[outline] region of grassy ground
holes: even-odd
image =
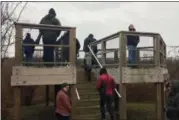
[[[34,105],[36,106],[23,107],[22,110],[22,120],[56,120],[54,112],[54,108],[51,104],[50,107],[45,107],[45,105]],[[154,120],[155,113],[154,110],[155,110],[155,106],[152,104],[143,104],[132,103],[128,104],[128,120]]]

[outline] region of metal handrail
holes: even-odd
[[[95,55],[93,51],[89,45],[88,46],[88,47],[93,56],[96,60],[101,68],[103,67],[101,63],[100,63],[98,59]]]
[[[88,44],[88,47],[93,56],[96,60],[98,63],[101,69],[103,67],[101,63],[100,63],[98,59],[95,55],[90,46]],[[118,92],[116,88],[114,89],[120,99],[122,97],[119,92]]]

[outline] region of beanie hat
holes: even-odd
[[[69,86],[69,84],[67,83],[62,83],[61,86],[61,88],[63,88],[67,86]]]

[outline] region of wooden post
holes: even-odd
[[[101,52],[102,52],[101,56],[102,64],[105,64],[106,62],[106,42],[104,40],[101,44]]]
[[[118,55],[118,50],[115,50],[114,53],[114,60],[115,62],[119,61],[118,58],[119,60]]]
[[[76,66],[76,30],[77,29],[73,28],[70,30],[70,37],[69,48],[70,46],[69,51],[69,58],[70,66]]]
[[[22,39],[23,35],[22,27],[20,25],[16,25],[15,28],[16,28],[16,32],[15,45],[15,59],[16,65],[20,65],[21,64],[22,56],[22,43],[21,45],[23,38]],[[14,113],[13,117],[13,120],[20,120],[21,116],[21,112],[20,114],[21,108],[21,88],[19,87],[14,87],[13,90],[14,96],[13,101],[14,99],[14,106],[13,115]]]
[[[119,66],[120,76],[119,87],[122,98],[120,98],[119,109],[120,120],[127,120],[127,110],[126,95],[126,86],[127,85],[123,84],[122,75],[123,71],[122,71],[123,69],[121,68],[126,67],[126,34],[125,36],[122,32],[120,35],[120,43],[119,41],[120,45],[119,44],[120,48],[120,55]]]
[[[70,46],[69,51],[69,56],[70,60],[69,58],[70,66],[76,67],[76,29],[74,28],[70,30],[70,37],[69,48]],[[75,114],[76,108],[75,110],[76,106],[76,99],[77,101],[76,96],[75,90],[76,92],[75,88],[76,90],[76,85],[71,85],[70,88],[70,94],[72,105],[72,112],[71,119],[75,118]],[[76,78],[77,78],[76,74],[75,77]]]
[[[160,45],[158,38],[158,36],[155,36],[153,41],[154,43],[154,63],[156,67],[159,67],[160,65],[160,59],[159,58],[160,54],[160,50],[159,46],[160,48],[159,43]]]
[[[49,106],[49,86],[47,84],[45,87],[45,106]]]
[[[163,99],[164,95],[162,94],[164,94],[163,89],[163,83],[156,83],[156,120],[162,120],[164,119],[163,108],[163,103],[164,105]],[[159,36],[155,36],[154,39],[154,48],[155,52],[154,56],[155,64],[156,67],[160,67],[160,41]]]
[[[14,120],[20,120],[21,116],[21,91],[20,87],[14,87],[13,92],[14,90],[14,107],[13,114],[14,112],[13,119]]]
[[[74,119],[76,115],[76,106],[77,98],[75,90],[76,92],[76,85],[71,85],[70,88],[70,96],[72,104],[72,110],[71,119]]]
[[[136,64],[140,69],[140,49],[137,48],[136,51]]]
[[[23,34],[22,27],[20,25],[16,25],[15,28],[16,28],[16,32],[15,45],[15,59],[16,65],[20,65],[22,60],[22,46]]]

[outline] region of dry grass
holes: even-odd
[[[49,107],[45,107],[45,105],[41,105],[43,104],[39,105],[36,105],[27,107],[23,107],[22,109],[22,113],[21,120],[56,120],[54,112],[54,107],[52,105]],[[154,112],[155,106],[152,104],[143,104],[135,103],[131,103],[129,104],[128,105],[128,113],[127,111],[128,120],[154,120]],[[7,118],[6,120],[8,120]],[[12,112],[12,109],[11,110]]]

